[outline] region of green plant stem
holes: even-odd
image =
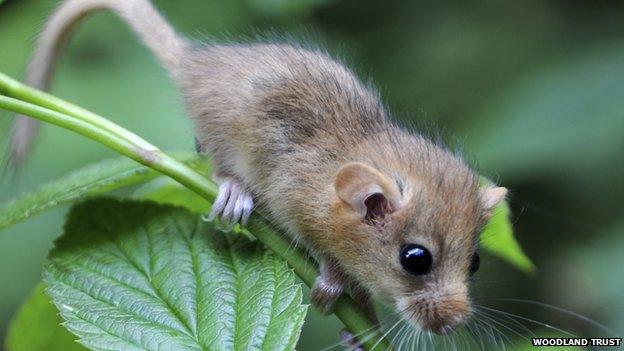
[[[215,199],[218,189],[215,184],[183,163],[169,156],[142,138],[102,117],[43,92],[28,87],[1,73],[0,74],[0,93],[8,96],[0,96],[0,108],[35,118],[75,132],[94,140],[134,160],[158,171],[174,179],[211,202]],[[262,215],[254,213],[249,221],[248,231],[275,253],[285,260],[306,285],[312,287],[316,278],[317,272],[315,264],[299,250],[293,249],[290,241],[274,229]],[[334,313],[354,335],[367,334],[366,340],[361,340],[364,346],[369,350],[374,347],[379,350],[391,349],[389,345],[365,314],[350,297],[344,296],[338,301]]]
[[[39,90],[30,87],[0,72],[0,94],[24,101],[68,115],[113,133],[145,150],[157,149],[157,148],[137,135],[94,113],[49,94]]]

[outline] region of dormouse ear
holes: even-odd
[[[507,189],[503,187],[488,187],[480,190],[482,203],[486,211],[491,213],[491,212],[499,203],[505,199],[507,193]]]
[[[363,163],[355,162],[351,162],[346,164],[337,172],[334,185],[338,197],[364,218],[369,221],[380,219],[393,212],[398,208],[400,197],[397,185],[389,178],[374,168]]]

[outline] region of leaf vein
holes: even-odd
[[[152,326],[167,332],[179,332],[181,331],[165,324],[159,323],[155,321],[150,320],[145,317],[138,314],[132,311],[125,309],[120,306],[113,303],[105,299],[92,295],[88,292],[73,285],[57,277],[59,283],[69,288],[84,294],[99,302],[119,310],[132,316],[138,320],[141,320]],[[195,341],[188,334],[184,333],[183,335],[191,339],[191,341]],[[94,324],[93,322],[88,322],[99,328],[105,331],[106,330]],[[112,333],[110,334],[117,335]]]

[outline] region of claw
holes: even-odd
[[[319,309],[321,313],[328,314],[332,311],[335,304],[338,299],[342,294],[344,289],[342,284],[326,279],[325,277],[319,276],[316,281],[312,289],[310,297],[313,305]]]
[[[214,202],[210,213],[207,220],[210,221],[214,220],[224,209],[227,204],[228,199],[231,191],[231,182],[226,180],[219,186],[219,190],[218,195]]]
[[[227,228],[231,229],[234,225],[240,221],[242,225],[246,224],[250,216],[253,209],[253,200],[251,196],[240,183],[228,177],[220,184],[218,196],[215,200],[210,213],[206,220],[211,221],[219,218]]]
[[[244,227],[247,224],[253,210],[253,206],[254,206],[253,200],[251,196],[247,195],[244,199],[242,211],[242,217],[241,222]]]
[[[347,350],[358,351],[364,351],[364,348],[354,335],[345,329],[340,332],[340,336],[341,342],[343,346],[347,347]]]
[[[345,288],[345,284],[344,275],[338,266],[334,259],[323,259],[320,264],[320,273],[315,282],[312,288],[310,297],[312,304],[320,310],[324,314],[329,314],[333,309],[336,302],[342,294]]]
[[[242,209],[243,195],[239,193],[234,204],[233,208],[232,213],[229,219],[231,224],[238,222],[241,218],[242,213]]]
[[[225,207],[222,212],[221,217],[222,221],[230,223],[233,222],[233,214],[238,196],[238,185],[235,183],[231,183],[229,190],[229,196]]]

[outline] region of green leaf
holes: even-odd
[[[48,292],[59,309],[68,329],[79,337],[79,342],[92,349],[158,350],[293,350],[298,339],[307,308],[301,304],[302,296],[301,285],[295,284],[293,271],[281,260],[263,248],[261,244],[252,242],[239,235],[226,235],[200,220],[198,216],[184,209],[147,202],[95,199],[76,206],[71,211],[63,233],[52,251],[44,270],[44,280],[48,286]]]
[[[510,220],[510,210],[507,202],[503,202],[495,208],[492,217],[481,234],[481,245],[484,249],[510,263],[519,269],[527,273],[534,272],[535,266],[524,252],[517,241],[514,236],[512,224]]]
[[[69,173],[58,180],[46,184],[35,190],[22,195],[10,201],[0,205],[0,230],[54,207],[74,201],[78,199],[103,193],[149,180],[159,176],[157,172],[126,158],[119,158],[99,162]],[[180,159],[193,163],[195,169],[202,163],[197,161],[197,156],[187,153],[179,155]]]
[[[44,292],[44,283],[39,283],[14,317],[9,327],[6,342],[6,347],[7,351],[76,351],[85,350],[85,348],[76,342],[74,336],[61,326],[62,320],[58,313],[58,311],[50,301],[50,299]]]
[[[510,263],[517,268],[526,273],[533,273],[536,267],[524,252],[515,238],[513,228],[510,217],[511,212],[507,201],[504,201],[496,206],[490,219],[480,235],[480,245],[487,251]],[[481,186],[493,186],[494,183],[486,177],[480,176],[480,182]]]

